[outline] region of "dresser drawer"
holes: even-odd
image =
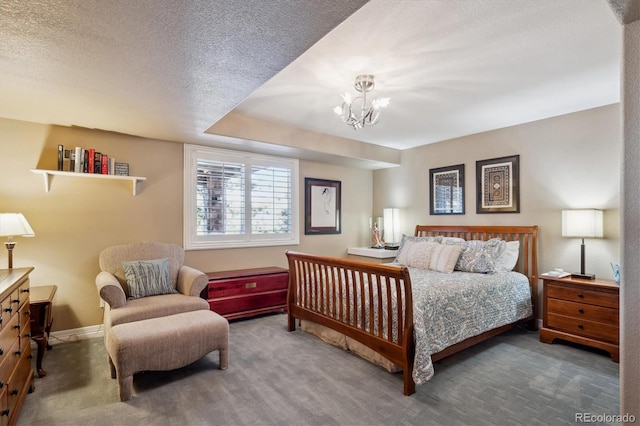
[[[19,329],[15,327],[19,324],[17,315],[10,320],[6,323],[4,328],[0,333],[0,363],[9,356],[10,351],[11,347],[19,338]]]
[[[548,299],[547,310],[549,314],[556,314],[573,317],[579,319],[583,319],[591,321],[604,323],[613,326],[618,326],[619,322],[619,311],[616,309],[581,303],[572,302],[556,299]]]
[[[8,403],[8,407],[10,411],[10,416],[16,419],[14,411],[19,404],[21,404],[26,396],[27,390],[26,388],[30,383],[33,372],[31,368],[31,361],[28,357],[24,356],[20,358],[17,366],[7,384]]]
[[[265,292],[277,290],[287,289],[288,285],[288,273],[281,273],[277,274],[261,275],[210,281],[208,288],[208,298],[216,298]]]
[[[19,340],[16,339],[11,345],[10,347],[6,348],[2,361],[0,364],[0,381],[2,381],[6,384],[9,378],[14,370],[20,359],[21,351],[20,344]]]
[[[618,297],[618,293],[610,293],[576,287],[555,284],[551,283],[546,285],[547,293],[547,297],[595,305],[618,309],[619,305]]]
[[[609,325],[602,323],[575,318],[561,315],[552,314],[548,313],[548,326],[554,329],[577,335],[585,336],[589,338],[606,340],[617,344],[619,341],[619,328],[615,326]]]

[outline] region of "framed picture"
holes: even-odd
[[[437,168],[429,170],[430,194],[430,215],[442,215],[465,214],[464,199],[464,163],[459,165]]]
[[[519,180],[519,155],[510,156],[479,161],[476,161],[477,208],[476,213],[520,213]]]
[[[337,181],[311,178],[305,178],[305,234],[341,234],[341,182]]]

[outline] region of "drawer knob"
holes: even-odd
[[[12,328],[17,329],[19,330],[20,328],[20,324],[15,324],[17,325],[13,325],[15,326]]]
[[[0,356],[4,355],[4,349],[2,348],[0,348]],[[2,387],[0,384],[0,388]]]
[[[584,329],[584,326],[582,324],[578,324],[578,328],[582,330]]]
[[[18,395],[19,391],[16,387],[15,389],[13,389],[10,393],[10,395],[14,395],[12,396]]]
[[[0,381],[0,389],[3,388],[5,384],[4,381]]]
[[[23,352],[19,350],[14,353],[14,354],[19,357],[22,353]]]
[[[22,292],[25,293],[29,293],[30,291],[30,289],[26,288],[28,289],[23,289]]]
[[[0,324],[2,324],[3,320],[2,316],[0,316]]]
[[[21,303],[20,302],[20,299],[15,299],[10,302],[17,304]]]
[[[10,410],[8,409],[4,409],[1,413],[2,416],[9,416],[9,414]]]
[[[257,282],[253,282],[249,283],[246,283],[245,286],[246,289],[252,288],[256,288],[257,286]]]
[[[584,298],[584,295],[582,293],[578,293],[578,297],[580,298]]]
[[[10,307],[6,308],[5,307],[4,311],[10,313],[11,313],[13,309]]]
[[[584,314],[584,310],[581,308],[579,308],[578,311],[579,313]]]

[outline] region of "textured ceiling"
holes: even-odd
[[[206,1],[164,0],[29,0],[1,0],[0,6],[0,114],[4,117],[52,124],[73,125],[178,141],[193,141],[207,136],[202,132],[226,114],[258,87],[281,70],[362,5],[365,1],[226,0]]]
[[[203,132],[230,112],[314,132],[400,149],[619,102],[620,27],[606,0],[371,0],[307,0],[220,0],[212,1],[160,0],[29,0],[1,0],[0,5],[0,117],[63,125],[75,125],[180,142],[210,142],[213,137]],[[353,90],[353,78],[360,73],[376,74],[376,94],[392,98],[378,125],[355,132],[342,123],[332,110],[340,101],[340,93]],[[314,149],[282,146],[276,149],[297,154]]]

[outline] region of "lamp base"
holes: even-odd
[[[577,278],[582,279],[591,280],[595,279],[595,274],[579,273],[572,273],[571,276],[571,278]]]

